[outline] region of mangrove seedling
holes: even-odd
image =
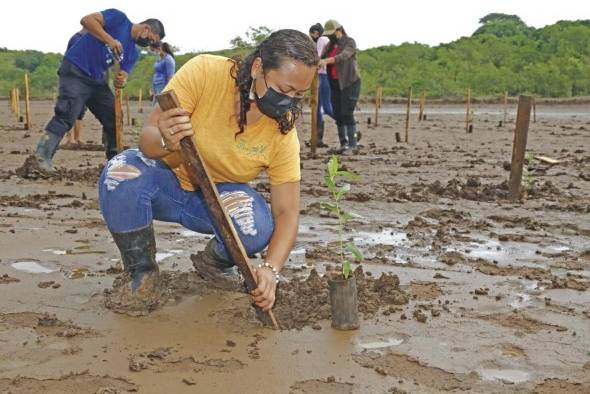
[[[342,207],[341,202],[345,194],[351,190],[351,183],[339,182],[343,179],[352,180],[359,178],[355,173],[340,169],[337,155],[332,155],[327,164],[326,173],[324,179],[332,201],[321,203],[322,207],[328,210],[335,215],[338,221],[339,251],[339,255],[342,266],[342,274],[345,280],[349,278],[351,271],[350,257],[359,262],[363,260],[363,255],[353,241],[344,242],[344,228],[347,223],[356,216],[353,213],[344,211]]]

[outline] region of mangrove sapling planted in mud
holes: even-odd
[[[534,186],[535,182],[535,179],[533,175],[534,165],[534,155],[532,151],[528,151],[525,157],[525,164],[523,170],[522,185],[524,197],[526,197],[529,193],[533,191]]]
[[[337,329],[346,330],[357,329],[359,325],[358,310],[358,297],[355,277],[351,275],[351,267],[350,258],[359,262],[363,260],[363,255],[353,241],[344,242],[344,227],[355,215],[349,212],[344,211],[341,204],[344,195],[350,191],[351,187],[350,183],[338,182],[342,179],[354,180],[358,177],[351,172],[339,169],[338,156],[332,155],[327,165],[325,180],[332,201],[322,203],[323,207],[335,215],[338,221],[338,242],[339,258],[342,268],[341,274],[329,279],[329,288],[332,316],[332,327]]]

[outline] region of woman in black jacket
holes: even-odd
[[[337,125],[340,144],[340,152],[345,154],[348,150],[357,153],[356,124],[354,116],[354,111],[360,94],[361,82],[356,60],[356,54],[357,50],[355,41],[347,35],[342,25],[334,20],[328,20],[324,26],[324,35],[329,36],[330,42],[323,53],[320,66],[326,65],[332,94],[332,105]]]

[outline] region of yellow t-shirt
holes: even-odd
[[[275,120],[264,115],[252,125],[247,125],[243,133],[236,135],[239,131],[236,109],[237,91],[235,81],[229,74],[234,61],[225,57],[209,55],[199,55],[187,62],[174,76],[164,90],[174,90],[183,108],[191,113],[191,121],[194,132],[193,139],[207,167],[213,182],[246,183],[256,178],[262,170],[266,170],[272,186],[300,180],[299,142],[295,128],[285,134],[281,133]],[[186,190],[194,190],[184,165],[172,169],[179,180],[182,188]],[[169,166],[174,154],[163,158]]]

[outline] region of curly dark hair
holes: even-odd
[[[239,130],[238,134],[243,133],[247,123],[246,115],[251,105],[249,96],[253,80],[251,76],[251,70],[254,60],[258,57],[264,59],[262,66],[264,72],[280,68],[286,59],[297,60],[308,66],[317,66],[319,62],[316,45],[309,36],[299,31],[290,29],[284,29],[273,32],[248,55],[243,59],[238,56],[232,58],[234,64],[229,72],[236,82],[240,96],[240,111],[238,119]],[[280,132],[286,134],[293,128],[296,120],[302,112],[300,103],[280,118],[276,119]]]

